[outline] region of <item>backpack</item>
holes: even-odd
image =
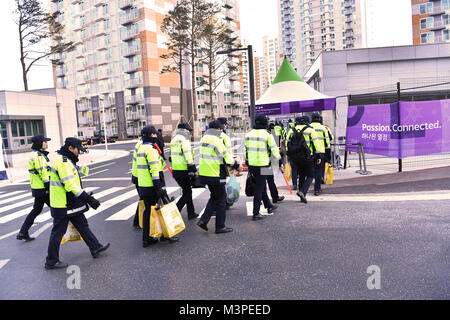
[[[287,154],[290,160],[296,163],[305,161],[310,160],[311,156],[311,152],[303,134],[303,132],[309,127],[306,126],[300,131],[293,129],[293,134],[290,140],[287,145],[288,149]]]

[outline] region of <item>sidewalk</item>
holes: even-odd
[[[129,155],[129,151],[117,150],[108,150],[108,153],[106,155],[104,149],[99,150],[97,149],[90,149],[89,153],[80,155],[80,161],[76,164],[80,166],[96,164],[108,161]],[[27,153],[20,154],[20,158],[15,160],[14,162],[16,165],[10,168],[7,168],[7,172],[9,180],[0,181],[0,186],[9,185],[7,184],[27,181],[29,179],[28,168],[28,161],[31,156],[31,152]],[[52,154],[50,154],[50,160],[52,160]]]

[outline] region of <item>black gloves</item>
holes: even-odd
[[[50,182],[45,182],[44,185],[45,193],[48,194],[49,194],[49,192]]]
[[[155,191],[156,195],[158,199],[162,198],[165,194],[165,192],[162,188],[162,186],[160,180],[153,180]]]
[[[100,202],[91,195],[93,193],[87,194],[84,190],[83,192],[79,197],[81,200],[85,202],[91,207],[95,210],[100,206]]]
[[[197,169],[195,165],[193,163],[192,165],[188,165],[188,172],[196,173],[197,171]]]

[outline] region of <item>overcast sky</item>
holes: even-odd
[[[18,39],[18,34],[17,27],[13,21],[14,0],[1,0],[0,13],[0,30],[2,30],[2,40],[3,46],[0,52],[0,90],[23,90],[22,74],[19,60]],[[262,55],[262,37],[266,35],[271,38],[278,37],[278,29],[277,0],[240,0],[241,37],[253,45],[257,55]],[[386,17],[385,21],[396,23],[396,28],[390,28],[390,33],[394,30],[401,31],[406,35],[412,34],[411,29],[411,4],[410,0],[376,0],[375,3],[386,13]],[[44,66],[34,66],[29,76],[29,81],[30,89],[44,88],[53,86],[53,79],[51,67],[47,64]],[[405,43],[394,43],[397,45],[412,43],[412,37],[405,36]],[[386,23],[380,23],[380,26],[385,28],[379,32],[389,32],[389,28]],[[43,4],[47,5],[47,0],[43,0]],[[390,13],[393,18],[387,17]],[[384,11],[389,7],[389,12]]]

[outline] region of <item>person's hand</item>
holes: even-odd
[[[94,197],[90,196],[90,199],[88,201],[89,206],[90,206],[95,210],[100,206],[100,202],[96,199]]]
[[[285,167],[283,163],[279,168],[282,173],[286,172],[285,171]]]
[[[321,159],[317,159],[317,165],[321,164],[322,159],[321,161]]]

